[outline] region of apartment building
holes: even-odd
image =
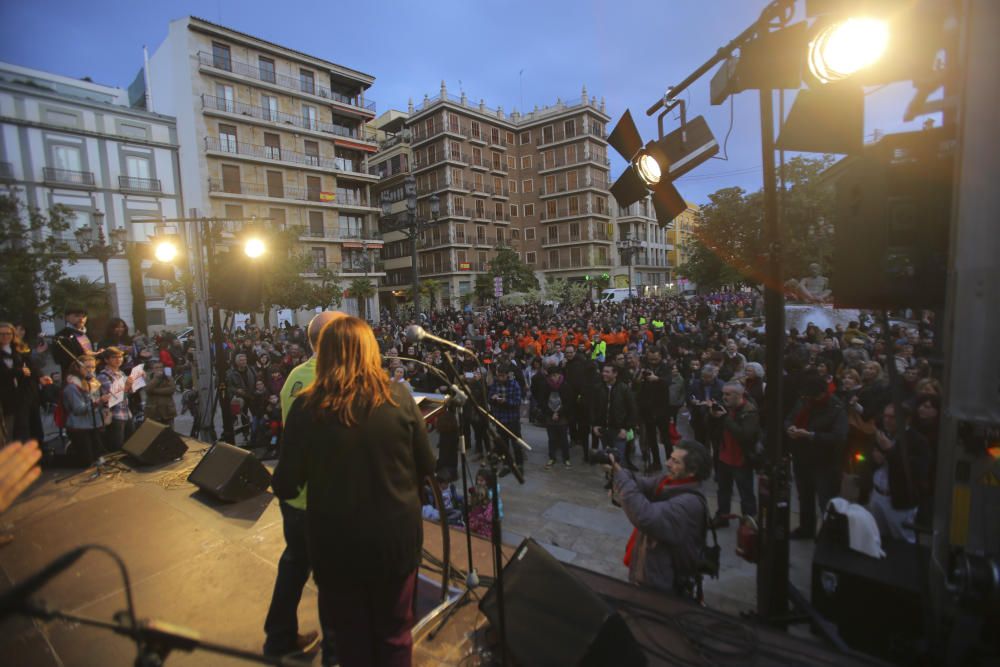
[[[375,285],[385,272],[378,258],[382,243],[377,232],[377,201],[372,201],[370,188],[379,178],[369,173],[368,159],[377,149],[374,131],[365,126],[375,115],[375,103],[364,94],[375,80],[371,75],[195,17],[187,17],[170,23],[167,37],[150,58],[147,74],[153,110],[176,116],[183,186],[188,204],[202,216],[217,218],[225,233],[238,233],[248,218],[266,219],[275,228],[297,230],[300,251],[312,259],[307,277],[317,278],[324,269],[332,272],[346,289],[353,278],[367,278]],[[357,309],[357,299],[345,299],[341,307],[351,313]],[[367,312],[375,316],[379,311],[377,296],[369,300]],[[304,312],[293,315],[298,324],[307,321],[312,313]]]
[[[670,282],[685,282],[676,275],[676,269],[686,263],[690,253],[690,248],[693,241],[697,223],[697,217],[700,207],[692,202],[686,202],[688,207],[686,211],[677,217],[670,226],[668,236],[671,248],[668,254],[668,261],[673,270]]]
[[[105,266],[93,253],[85,252],[76,238],[81,230],[96,242],[98,229],[114,251],[106,260],[112,314],[123,318],[134,331],[137,325],[155,331],[165,327],[179,328],[187,324],[187,314],[166,306],[160,281],[144,277],[151,262],[128,250],[147,242],[158,227],[152,220],[177,217],[183,210],[180,185],[177,128],[174,118],[129,107],[129,95],[122,89],[0,62],[0,192],[14,193],[23,203],[46,214],[56,203],[68,207],[72,213],[71,228],[64,233],[66,242],[81,254],[78,262],[62,266],[67,277],[82,277],[104,284]],[[43,333],[51,334],[61,323],[62,312],[43,315]],[[111,245],[112,238],[124,242]]]
[[[420,277],[432,277],[442,285],[442,301],[456,305],[474,288],[476,274],[486,272],[498,249],[510,246],[543,281],[551,275],[577,281],[596,271],[611,271],[615,259],[609,190],[606,124],[610,120],[601,101],[588,97],[584,87],[580,98],[523,114],[470,102],[465,95],[449,95],[443,81],[437,98],[425,97],[419,107],[410,104],[404,126],[409,132],[410,170],[417,180],[418,218],[430,221],[429,197],[436,193],[440,199],[440,216],[421,233],[418,263]]]
[[[611,276],[615,287],[628,287],[629,273],[628,261],[631,261],[631,280],[637,294],[645,296],[656,296],[671,283],[673,266],[668,259],[674,247],[670,239],[673,222],[661,228],[656,219],[651,196],[647,197],[626,207],[621,207],[613,200],[615,239],[618,250],[616,266]],[[622,245],[633,243],[634,250],[622,250]]]
[[[391,308],[404,297],[404,291],[412,285],[412,244],[409,234],[400,226],[406,217],[406,196],[404,190],[404,181],[409,174],[412,160],[411,133],[406,127],[407,113],[396,110],[387,110],[370,124],[377,132],[379,151],[369,159],[369,172],[379,178],[379,184],[373,187],[373,200],[381,206],[381,198],[384,194],[390,202],[389,216],[379,222],[383,245],[381,252],[385,273],[379,287],[379,302]]]

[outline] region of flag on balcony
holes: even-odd
[[[334,202],[336,198],[336,194],[333,192],[320,191],[319,198],[321,202]]]
[[[471,269],[471,263],[469,262],[460,262],[459,265],[459,270],[466,271],[470,271]]]

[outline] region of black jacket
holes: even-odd
[[[25,378],[23,370],[26,364],[23,356],[12,345],[10,355],[0,351],[0,404],[4,415],[17,414],[23,402],[29,382],[38,382],[37,377]],[[5,362],[9,358],[13,365],[9,369]]]
[[[79,331],[69,326],[61,330],[56,334],[50,347],[54,359],[59,365],[65,378],[66,371],[74,361],[74,357],[81,357],[85,352],[77,337],[81,335]]]
[[[848,429],[847,413],[843,403],[835,396],[831,396],[824,405],[810,410],[808,424],[805,429],[815,434],[813,438],[789,439],[792,454],[799,457],[804,461],[819,464],[839,466],[842,459],[842,451],[847,439]],[[795,424],[796,417],[806,404],[804,399],[800,398],[784,421],[784,430]]]
[[[633,395],[629,388],[622,382],[616,382],[610,389],[610,397],[608,386],[602,382],[595,387],[593,399],[591,405],[591,423],[595,426],[600,426],[612,429],[628,429],[637,425],[637,412]]]
[[[432,474],[435,464],[422,416],[408,389],[398,383],[390,383],[390,393],[397,405],[383,404],[356,426],[349,428],[331,417],[320,418],[306,408],[303,396],[295,400],[286,420],[280,458],[271,484],[276,496],[284,500],[296,497],[302,485],[308,483],[307,516],[310,555],[319,585],[333,576],[370,577],[407,574],[419,565],[423,538],[420,494],[425,476]]]
[[[672,374],[669,365],[662,361],[654,369],[644,362],[642,367],[633,379],[632,384],[636,394],[636,404],[644,420],[660,417],[667,415],[670,401],[669,391],[672,380]],[[657,376],[658,380],[645,380],[647,369]]]

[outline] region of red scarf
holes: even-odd
[[[665,476],[656,489],[653,495],[653,501],[666,486],[678,486],[695,482],[697,480],[693,476],[677,480],[671,480],[669,476]],[[630,566],[633,551],[639,532],[635,527],[628,541],[624,558],[624,563],[626,567]]]

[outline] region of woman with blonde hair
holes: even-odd
[[[104,453],[103,434],[105,424],[104,407],[110,398],[110,394],[101,395],[101,385],[96,376],[96,357],[91,354],[84,354],[71,362],[66,376],[62,398],[66,419],[65,426],[69,435],[69,448],[70,458],[76,463],[85,467],[90,465]]]
[[[284,427],[284,439],[272,486],[280,499],[293,499],[308,482],[306,518],[309,554],[319,592],[319,607],[324,626],[333,630],[340,665],[411,665],[412,605],[423,540],[420,492],[424,478],[434,471],[434,461],[422,416],[405,385],[390,382],[382,367],[378,346],[371,328],[357,317],[340,317],[328,323],[321,332],[317,352],[315,380],[294,400]]]

